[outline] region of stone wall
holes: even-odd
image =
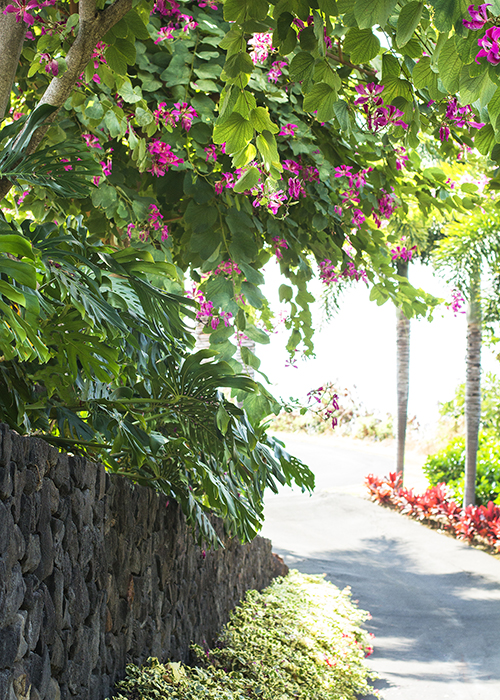
[[[0,424],[0,700],[101,700],[110,694],[113,683],[123,675],[126,662],[142,663],[148,656],[188,660],[190,642],[211,642],[247,589],[262,589],[277,575],[286,574],[286,567],[272,553],[270,541],[258,537],[248,546],[227,540],[226,549],[204,553],[194,542],[178,506],[146,488],[131,485],[127,480],[107,474],[104,468],[81,457],[61,453],[40,439],[22,437]],[[222,536],[221,522],[216,522],[217,529]]]

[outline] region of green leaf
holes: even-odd
[[[0,281],[0,294],[16,304],[22,306],[26,306],[26,300],[25,296],[21,291],[17,289],[12,285],[4,281]]]
[[[19,235],[15,234],[0,234],[0,252],[8,253],[17,257],[27,257],[34,259],[31,242]]]
[[[104,118],[104,122],[108,130],[111,137],[116,139],[122,132],[121,125],[116,115],[112,109],[107,110]]]
[[[87,99],[85,104],[84,111],[85,115],[89,118],[95,120],[100,120],[104,115],[104,109],[97,96],[92,96]]]
[[[356,64],[365,63],[376,57],[380,49],[380,41],[373,33],[371,29],[366,29],[350,28],[346,34],[344,42],[344,52],[350,55],[351,61]]]
[[[460,73],[463,67],[463,63],[457,51],[454,37],[450,37],[441,49],[438,60],[438,64],[439,76],[446,90],[452,94],[458,92],[460,79]]]
[[[130,10],[129,10],[125,16],[125,20],[128,26],[136,38],[145,41],[149,39],[150,37],[148,30],[137,10],[135,8]]]
[[[370,28],[375,25],[379,25],[383,27],[387,21],[396,4],[397,0],[355,0],[354,7],[354,13],[359,29],[365,29]]]
[[[257,136],[256,142],[257,148],[263,159],[266,169],[270,170],[273,168],[281,172],[282,168],[279,158],[276,141],[274,135],[268,131],[264,131],[263,133]]]
[[[240,51],[240,52],[229,55],[224,65],[224,72],[231,78],[236,78],[241,73],[251,74],[254,69],[254,65],[249,55],[244,51]]]
[[[233,113],[221,124],[216,124],[214,128],[214,134],[213,139],[216,144],[226,143],[226,149],[228,153],[234,153],[244,148],[252,138],[254,131],[252,126],[250,120],[246,119],[239,113]]]
[[[250,324],[247,324],[245,330],[245,334],[252,340],[258,343],[263,344],[269,344],[270,340],[269,335],[264,331]]]
[[[123,56],[128,65],[134,65],[136,62],[136,52],[135,45],[130,41],[126,39],[122,38],[116,38],[113,45],[116,50]]]
[[[388,53],[384,53],[382,57],[382,80],[381,82],[385,84],[385,80],[390,77],[394,77],[399,78],[401,71],[401,67],[399,62],[392,54]]]
[[[400,97],[407,101],[411,101],[413,96],[411,86],[409,82],[403,79],[392,76],[388,76],[384,81],[385,89],[382,95],[386,104],[391,103],[395,98]]]
[[[351,127],[348,104],[344,100],[338,99],[333,105],[333,109],[342,131],[349,131]]]
[[[269,4],[267,0],[225,0],[224,5],[224,18],[226,21],[233,22],[240,24],[249,19],[266,19]]]
[[[456,22],[462,18],[468,18],[467,10],[468,0],[430,0],[430,4],[434,7],[434,13],[433,22],[436,28],[440,32],[448,32],[452,29]]]
[[[186,224],[193,229],[193,233],[200,233],[213,226],[218,217],[218,211],[216,207],[196,204],[192,199],[188,205],[185,212],[184,217]]]
[[[260,178],[260,173],[258,169],[253,166],[246,171],[236,182],[233,188],[234,192],[241,193],[245,191],[253,188],[258,182]]]
[[[477,131],[474,137],[474,145],[477,150],[483,155],[488,155],[488,154],[494,145],[496,141],[495,136],[495,132],[491,124],[487,124]]]
[[[252,109],[250,113],[250,121],[255,130],[260,133],[266,129],[272,133],[279,133],[279,127],[272,122],[270,118],[268,109],[264,107],[257,107]]]
[[[121,86],[117,91],[120,96],[128,103],[133,104],[142,100],[143,98],[141,89],[137,86],[138,87],[133,88],[131,82],[126,79]]]
[[[474,77],[469,76],[469,66],[464,66],[461,71],[460,76],[460,84],[459,88],[460,96],[460,100],[464,105],[471,104],[479,98],[483,101],[490,94],[491,98],[497,89],[488,76],[486,72]]]
[[[305,96],[303,102],[303,109],[307,112],[317,112],[316,117],[320,122],[325,122],[331,120],[334,116],[334,104],[338,98],[336,90],[331,86],[326,83],[316,83],[310,91]]]
[[[301,51],[294,56],[290,64],[289,70],[290,72],[290,77],[293,81],[300,82],[309,80],[311,78],[314,67],[315,59],[309,52]]]
[[[106,48],[105,53],[105,57],[108,65],[112,71],[114,71],[120,75],[127,75],[127,64],[122,54],[112,45]]]
[[[20,284],[25,285],[33,289],[36,289],[36,271],[33,265],[25,262],[4,258],[0,258],[0,273],[8,276],[15,280]]]
[[[402,47],[408,42],[419,23],[421,18],[423,6],[423,2],[412,1],[403,7],[400,13],[398,20],[396,36],[396,42],[398,47]]]
[[[494,94],[488,103],[488,112],[491,122],[495,124],[497,117],[500,113],[500,87],[498,87]]]
[[[279,288],[279,298],[280,302],[287,302],[292,300],[293,296],[293,291],[291,287],[285,284],[281,284]]]

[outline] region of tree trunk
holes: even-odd
[[[401,476],[401,483],[403,482],[406,433],[408,413],[409,379],[410,332],[410,320],[406,317],[401,309],[397,307],[396,311],[397,325],[396,327],[397,331],[397,461],[396,470]],[[408,279],[408,262],[399,260],[397,264],[397,270],[399,275]]]
[[[465,406],[466,440],[466,451],[464,496],[463,507],[467,506],[475,503],[475,490],[478,440],[481,412],[481,350],[482,336],[481,327],[482,323],[481,302],[481,291],[480,268],[477,264],[471,276],[467,314],[466,378]]]

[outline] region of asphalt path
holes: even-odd
[[[500,700],[500,560],[367,500],[362,482],[368,472],[383,475],[394,470],[394,460],[390,451],[323,438],[301,438],[286,436],[285,441],[290,451],[308,463],[316,474],[318,487],[312,497],[288,488],[267,497],[263,535],[272,539],[274,551],[281,555],[289,566],[305,573],[322,574],[340,588],[351,587],[354,600],[373,617],[364,626],[375,635],[374,652],[368,663],[381,677],[375,684],[386,700],[442,700]],[[410,458],[408,485],[421,486],[423,482],[418,458]]]

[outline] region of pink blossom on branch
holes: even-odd
[[[35,21],[35,17],[31,14],[31,10],[39,9],[40,7],[38,0],[28,0],[28,2],[23,2],[23,0],[15,0],[14,4],[8,4],[5,8],[3,14],[13,13],[16,17],[16,22],[24,21],[29,26],[33,25]]]
[[[474,31],[478,30],[483,28],[484,24],[488,21],[487,8],[492,5],[488,3],[486,4],[478,5],[478,9],[474,11],[474,4],[468,6],[468,10],[471,20],[462,20],[464,26]]]
[[[490,64],[497,65],[500,63],[500,48],[499,44],[500,34],[500,27],[492,27],[487,30],[484,36],[478,40],[478,44],[482,49],[476,54],[475,62],[480,63],[477,58],[485,57]]]
[[[254,64],[256,65],[264,63],[272,49],[272,32],[265,32],[263,33],[255,33],[247,43],[253,48],[250,53],[250,57]]]
[[[267,73],[268,81],[276,84],[279,78],[282,74],[282,68],[288,65],[286,61],[277,60],[272,63],[271,70]]]
[[[85,133],[81,135],[83,139],[84,139],[87,146],[93,148],[98,149],[102,149],[98,139],[95,135],[89,133]]]
[[[177,166],[185,162],[184,160],[174,155],[170,145],[158,140],[155,140],[148,145],[148,151],[152,159],[152,165],[148,172],[150,172],[156,176],[164,176],[171,166]]]
[[[282,126],[278,135],[283,136],[295,136],[295,131],[298,127],[298,125],[290,123],[288,123],[284,126]]]

